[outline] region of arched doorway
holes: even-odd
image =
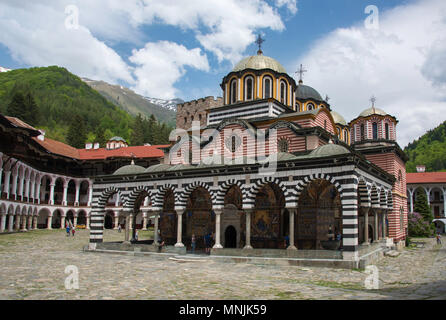
[[[258,193],[255,200],[255,210],[253,215],[251,218],[252,227],[251,232],[251,244],[253,248],[269,248],[274,249],[283,248],[284,239],[281,236],[281,222],[282,218],[281,214],[285,206],[285,199],[283,193],[277,185],[272,183],[268,183],[261,188]]]
[[[224,243],[226,248],[236,248],[237,246],[237,232],[235,228],[231,225],[227,227],[224,234],[225,234],[225,241]]]
[[[111,211],[107,211],[105,217],[104,224],[104,228],[107,229],[113,229],[113,212]]]
[[[78,212],[78,216],[77,223],[79,225],[84,225],[85,227],[89,227],[85,225],[87,224],[87,221],[86,212],[83,210],[82,210]]]
[[[197,187],[189,196],[185,212],[183,215],[183,243],[189,250],[192,234],[195,234],[196,239],[196,248],[201,249],[205,247],[204,236],[207,234],[215,232],[215,214],[212,210],[211,198],[209,192],[205,189],[201,187]]]
[[[70,226],[74,226],[74,215],[73,210],[72,212],[71,210],[67,212],[66,217],[66,223],[70,225]]]
[[[370,225],[368,225],[369,242],[372,243],[374,242],[374,231],[372,226]],[[370,220],[370,217],[369,218]]]
[[[225,233],[228,227],[231,226],[234,228],[235,232],[235,248],[243,247],[245,243],[245,236],[244,231],[246,230],[245,225],[245,220],[242,214],[242,193],[238,185],[234,185],[230,187],[226,193],[224,200],[224,207],[221,220],[221,225],[222,243],[223,247],[227,247]]]
[[[61,222],[62,212],[58,209],[53,212],[52,221],[52,226],[50,226],[54,229],[57,229],[61,227]]]
[[[177,227],[177,220],[175,208],[175,198],[173,190],[169,189],[165,191],[163,199],[163,208],[159,218],[159,226],[160,234],[162,239],[166,245],[173,245],[176,243]]]
[[[330,238],[342,236],[342,212],[340,195],[335,186],[328,181],[322,179],[312,180],[302,192],[299,198],[298,208],[297,223],[296,242],[299,249],[315,250],[324,249],[328,249],[324,246]]]

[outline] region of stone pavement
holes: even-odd
[[[423,239],[424,247],[404,249],[399,257],[384,257],[377,265],[379,272],[380,290],[365,290],[364,280],[369,276],[365,271],[309,267],[253,265],[253,264],[215,262],[207,259],[194,262],[175,261],[161,256],[140,256],[82,252],[82,247],[88,243],[88,230],[77,230],[75,237],[66,237],[64,230],[40,230],[25,233],[0,235],[0,299],[446,299],[446,251],[443,247],[435,245],[435,239]],[[67,265],[75,265],[79,271],[79,289],[66,290],[64,284],[67,276],[64,272]],[[105,230],[104,241],[123,240],[125,234],[112,230]]]

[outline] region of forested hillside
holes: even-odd
[[[134,117],[110,102],[80,79],[63,68],[52,66],[40,68],[18,69],[0,74],[0,112],[6,115],[18,117],[38,128],[46,130],[48,137],[67,143],[79,148],[86,142],[100,141],[102,147],[105,140],[113,136],[121,136],[132,144],[140,143],[142,138],[135,139],[134,126],[141,125],[141,121],[136,121]],[[159,123],[152,117],[150,131],[157,131],[157,135],[144,135],[144,142],[153,144],[166,143],[171,128]],[[21,101],[25,101],[24,107],[20,108]],[[150,123],[147,119],[143,124]]]
[[[416,172],[416,165],[426,165],[426,171],[432,172],[433,171],[446,171],[446,121],[445,121],[434,129],[429,131],[418,139],[408,145],[404,150],[408,156],[409,160],[406,165],[407,172]]]

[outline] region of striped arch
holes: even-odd
[[[224,207],[224,202],[226,194],[230,188],[234,186],[238,186],[239,187],[242,194],[242,202],[244,202],[244,200],[248,198],[248,196],[245,190],[244,185],[241,181],[237,181],[234,179],[230,179],[232,180],[224,181],[222,185],[219,186],[216,197],[216,203],[215,207],[216,209],[220,209]]]
[[[256,196],[263,186],[269,183],[277,185],[282,192],[284,196],[285,200],[285,207],[290,207],[290,204],[294,204],[295,197],[293,193],[287,190],[287,188],[279,179],[271,177],[265,177],[262,179],[258,180],[252,185],[247,194],[246,203],[246,208],[254,208]],[[245,209],[245,204],[244,207]]]
[[[111,187],[104,190],[97,200],[93,202],[93,205],[91,211],[90,234],[90,243],[103,243],[103,233],[105,217],[105,208],[107,204],[109,197],[116,193],[120,193],[118,189],[114,187]]]
[[[329,175],[320,173],[318,174],[313,174],[304,178],[303,180],[299,181],[300,182],[296,185],[297,203],[299,200],[300,196],[302,192],[312,181],[320,179],[328,181],[334,185],[339,193],[342,201],[343,196],[342,191],[342,186],[332,177]]]
[[[387,194],[384,188],[382,188],[380,192],[380,205],[381,209],[387,209]]]
[[[371,207],[374,208],[379,208],[380,206],[379,196],[378,189],[376,186],[377,185],[372,185],[370,193],[371,193]]]
[[[209,192],[211,198],[211,202],[212,204],[216,203],[216,198],[215,194],[207,184],[203,182],[199,181],[196,181],[191,184],[187,185],[183,192],[182,193],[179,198],[179,206],[184,207],[186,207],[188,198],[194,190],[200,187],[204,188],[205,189]]]
[[[170,184],[164,184],[166,185],[159,186],[157,187],[157,191],[153,196],[152,209],[155,210],[162,210],[164,205],[164,198],[167,192],[170,190],[172,191],[174,195],[175,203],[176,205],[179,201],[179,196],[177,192],[175,192],[175,188]]]
[[[362,207],[369,207],[371,206],[371,202],[369,190],[368,191],[367,185],[365,181],[361,176],[358,181],[358,193],[360,205]]]
[[[387,209],[388,209],[392,210],[393,208],[393,197],[392,192],[393,191],[389,190],[387,196]]]
[[[102,193],[98,199],[96,204],[97,206],[97,208],[101,208],[104,209],[110,196],[114,194],[115,193],[119,193],[119,191],[118,189],[114,187],[109,187],[111,188],[108,188],[104,191]]]
[[[134,211],[135,209],[136,202],[138,198],[141,194],[146,193],[149,198],[151,199],[152,197],[152,193],[148,186],[140,186],[135,188],[134,188],[127,197],[123,204],[123,210],[126,211]]]

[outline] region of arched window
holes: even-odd
[[[389,125],[387,122],[385,125],[385,139],[389,140],[390,139],[389,132]]]
[[[287,104],[287,86],[286,82],[282,81],[281,80],[280,89],[280,99],[281,103],[286,104]]]
[[[269,77],[264,77],[263,80],[263,96],[266,100],[266,98],[271,98],[272,96],[272,79]]]
[[[203,120],[202,119],[202,115],[200,113],[199,115],[199,121]]]
[[[344,140],[347,144],[348,142],[348,130],[344,129]]]
[[[314,105],[311,103],[307,105],[307,110],[309,111],[315,109]]]
[[[249,76],[245,78],[245,101],[252,100],[254,95],[253,92],[253,77]]]
[[[324,128],[326,131],[327,127],[327,120],[324,120]]]
[[[235,79],[231,81],[230,90],[230,103],[236,103],[237,101],[237,80]]]
[[[288,152],[289,148],[289,144],[287,140],[284,138],[283,138],[278,141],[278,146],[279,152]]]
[[[373,138],[374,140],[378,139],[378,126],[376,122],[375,121],[372,125]]]
[[[360,134],[361,140],[364,140],[365,138],[365,127],[363,123],[360,125]]]

